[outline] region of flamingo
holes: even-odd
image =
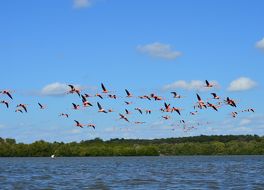
[[[213,84],[209,83],[208,80],[205,80],[206,85],[205,86],[205,87],[209,88],[213,87]]]
[[[207,102],[207,106],[210,107],[211,107],[216,111],[218,111],[217,106],[211,103]]]
[[[126,97],[128,98],[132,97],[132,95],[126,88],[125,91],[127,95]]]
[[[80,109],[80,105],[76,105],[75,103],[72,103],[74,111],[75,110],[76,110]]]
[[[176,93],[178,92],[173,92],[175,91],[171,92],[173,94],[173,98],[182,98],[182,96],[178,94]]]
[[[248,108],[250,109],[246,109],[241,112],[254,112],[256,111],[252,108]]]
[[[235,101],[231,99],[228,97],[227,97],[225,101],[227,104],[233,107],[236,107],[236,105]]]
[[[133,123],[138,124],[143,124],[147,122],[136,121]]]
[[[40,103],[37,104],[40,106],[40,109],[45,109],[47,107],[45,106]]]
[[[199,112],[197,111],[193,111],[195,112],[190,112],[191,115],[195,115]]]
[[[170,116],[166,115],[167,116],[162,116],[162,118],[164,118],[166,120],[170,119]]]
[[[215,93],[211,93],[212,96],[213,94],[213,99],[220,99],[220,97]]]
[[[131,102],[129,102],[125,101],[126,105],[129,105],[133,103]]]
[[[155,101],[159,101],[164,99],[160,96],[156,95],[153,93],[149,95],[151,96],[149,97],[154,98]]]
[[[151,98],[149,96],[145,95],[141,96],[138,97],[141,99],[146,99],[151,100]]]
[[[5,94],[10,98],[13,99],[13,97],[11,95],[11,91],[7,90],[2,90],[4,91],[0,91],[0,93]]]
[[[76,122],[76,126],[82,128],[85,126],[86,125],[84,125],[79,122],[80,121],[74,120]]]
[[[24,112],[20,109],[16,109],[15,112],[18,112],[22,113]]]
[[[198,94],[196,93],[198,101],[198,107],[201,109],[203,107],[207,108],[206,104],[204,102]]]
[[[165,110],[163,111],[167,112],[171,112],[170,104],[167,104],[165,101],[164,106],[165,106]]]
[[[148,109],[146,109],[146,114],[151,114],[152,111]]]
[[[142,113],[142,109],[140,108],[135,108],[136,111],[137,109],[140,113],[141,115]]]
[[[84,107],[93,106],[89,101],[88,103],[86,96],[85,95],[81,95],[83,104]]]
[[[22,107],[25,111],[26,113],[27,111],[27,105],[25,104],[19,104],[15,107]]]
[[[236,117],[238,113],[236,112],[231,112],[231,115],[234,119]]]
[[[9,103],[8,102],[3,100],[3,101],[0,102],[1,103],[5,104],[8,109],[9,107]]]
[[[101,83],[102,91],[103,89],[102,93],[108,93],[109,92],[105,87],[103,83]]]
[[[127,115],[130,114],[132,113],[130,112],[129,112],[126,108],[125,111]]]
[[[115,95],[109,94],[108,97],[113,99],[117,99],[117,96]]]
[[[112,109],[108,109],[109,114],[110,113],[115,111]]]
[[[101,95],[97,93],[96,92],[95,97],[100,97],[98,98],[103,99],[102,95]]]
[[[180,120],[180,123],[184,123],[185,125],[185,120]]]
[[[97,105],[99,109],[98,112],[108,113],[105,111],[105,108],[104,110],[98,101],[97,104]]]
[[[91,95],[90,95],[86,93],[85,92],[84,97],[87,98],[91,97]]]
[[[79,98],[80,96],[80,90],[74,87],[75,86],[70,84],[68,85],[71,89],[67,92],[73,94],[74,93],[78,94]]]
[[[62,113],[58,116],[63,116],[67,118],[69,117],[69,114],[63,113]]]
[[[183,110],[180,108],[173,107],[171,111],[171,112],[175,111],[180,115],[181,115],[180,110]]]
[[[91,127],[94,129],[95,129],[95,124],[89,124],[86,126]]]
[[[120,119],[124,119],[125,121],[129,122],[129,121],[125,115],[124,117],[124,115],[119,113]]]

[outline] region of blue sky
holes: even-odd
[[[105,139],[116,138],[150,138],[173,137],[206,134],[253,134],[264,135],[263,84],[264,42],[263,10],[264,2],[259,0],[254,2],[240,1],[196,1],[192,0],[182,1],[151,1],[76,0],[38,1],[31,0],[25,1],[12,0],[0,2],[0,22],[1,26],[0,41],[1,82],[0,90],[7,89],[13,90],[14,101],[10,101],[5,95],[0,95],[0,100],[8,100],[11,108],[7,109],[1,103],[0,108],[0,136],[14,138],[21,142],[30,142],[41,139],[49,141],[78,141],[98,137]],[[86,92],[93,94],[101,91],[100,86],[101,81],[119,96],[125,96],[124,89],[128,89],[136,95],[142,95],[154,92],[166,98],[166,102],[184,108],[182,118],[173,113],[171,121],[164,121],[158,109],[163,106],[163,101],[157,102],[132,98],[133,104],[127,107],[134,113],[130,116],[131,121],[139,120],[147,122],[142,125],[133,125],[119,120],[118,113],[124,113],[124,97],[117,100],[90,98],[95,107],[76,111],[71,110],[71,102],[81,103],[76,95],[61,96],[66,83],[78,85]],[[206,100],[214,90],[222,97],[229,96],[238,101],[238,109],[227,106],[220,107],[218,114],[212,110],[199,110],[199,114],[193,117],[188,114],[196,100],[195,94],[198,92]],[[177,128],[173,130],[171,124],[179,122],[181,118],[191,123],[199,121],[211,123],[186,132]],[[98,113],[95,105],[98,100],[106,108],[113,108],[117,112],[104,115]],[[80,129],[74,126],[74,119],[84,123],[94,122],[97,130],[87,129]],[[207,91],[199,87],[205,79],[217,82],[217,88]],[[29,104],[29,113],[25,114],[14,113],[15,106],[20,103]],[[134,111],[135,106],[154,110],[151,116],[141,116]],[[240,111],[250,107],[255,108],[255,113],[241,113],[234,119],[229,115],[233,111]],[[179,100],[172,99],[170,93],[173,89],[187,97]],[[70,113],[70,118],[66,120],[57,116],[62,112]],[[38,110],[37,101],[47,105],[47,110]]]

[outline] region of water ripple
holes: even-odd
[[[179,157],[126,157],[72,158],[58,158],[54,159],[48,158],[0,158],[0,185],[1,189],[106,189],[104,190],[113,189],[263,189],[264,185],[264,156],[181,156]]]

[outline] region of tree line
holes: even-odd
[[[74,156],[79,156],[83,157],[88,156],[149,156],[172,155],[264,155],[264,138],[256,135],[223,135],[218,136],[216,135],[210,136],[200,135],[202,136],[174,138],[158,139],[149,140],[143,139],[113,139],[104,141],[99,138],[77,142],[71,142],[67,143],[61,142],[47,142],[43,140],[36,141],[30,144],[20,143],[16,143],[16,139],[6,138],[0,138],[0,157],[48,157],[54,154],[56,157],[65,156],[69,157]]]

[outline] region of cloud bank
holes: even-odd
[[[73,7],[77,9],[86,8],[91,6],[91,0],[73,0]]]
[[[241,77],[231,82],[228,88],[228,91],[244,91],[249,90],[257,86],[257,83],[251,79],[246,77]]]
[[[264,39],[263,37],[260,41],[256,42],[256,48],[258,48],[264,50]]]
[[[154,43],[143,45],[139,45],[137,48],[138,51],[144,54],[146,54],[152,57],[155,57],[169,60],[173,60],[182,55],[182,53],[178,51],[173,50],[170,44],[164,44],[157,42]]]
[[[67,84],[56,82],[54,83],[52,83],[47,85],[43,87],[41,91],[41,95],[46,96],[59,96],[66,95],[66,92],[69,91],[69,86],[68,88]]]
[[[168,84],[164,86],[163,85],[163,90],[173,90],[177,89],[194,90],[207,90],[209,89],[205,87],[205,81],[197,80],[191,80],[190,82],[183,80],[180,80],[176,81],[170,84]],[[219,86],[217,81],[211,81],[209,82],[213,84],[214,85]]]

